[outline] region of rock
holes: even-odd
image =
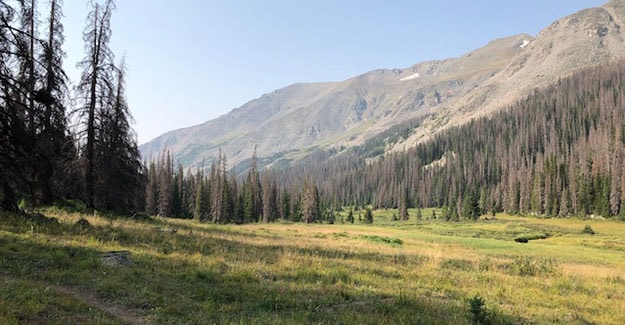
[[[129,251],[111,251],[102,254],[101,259],[103,264],[107,266],[114,267],[128,267],[132,265],[132,262],[129,257],[130,253]]]

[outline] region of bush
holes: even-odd
[[[581,233],[584,234],[594,235],[595,233],[591,226],[589,225],[585,225],[585,226]]]
[[[478,295],[477,295],[467,301],[469,302],[469,310],[471,314],[472,321],[476,324],[491,324],[488,310],[486,308],[484,299]]]

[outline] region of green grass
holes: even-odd
[[[493,324],[535,324],[550,323],[573,324],[625,324],[625,223],[605,220],[549,219],[523,218],[499,215],[496,220],[452,223],[429,219],[433,210],[422,209],[423,220],[415,220],[416,212],[411,209],[409,221],[391,221],[393,210],[374,211],[374,224],[305,225],[291,223],[236,225],[215,225],[159,218],[116,218],[112,216],[84,215],[58,207],[40,211],[43,215],[34,216],[0,214],[0,279],[3,285],[0,295],[0,324],[40,323],[117,324],[121,323],[288,324],[470,324],[476,316],[469,303],[479,297]],[[101,261],[102,252],[128,250],[131,266],[110,266]],[[90,222],[91,227],[78,227],[74,224],[83,216]],[[527,244],[516,243],[514,239],[520,236],[532,237]],[[590,225],[596,235],[581,234],[585,225]],[[158,230],[176,228],[175,233]]]

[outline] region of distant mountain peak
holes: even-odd
[[[456,58],[422,62],[404,69],[379,69],[339,82],[300,83],[285,87],[259,97],[224,115],[196,126],[169,132],[140,147],[145,158],[154,157],[166,149],[171,151],[179,162],[186,167],[196,167],[217,157],[219,147],[226,154],[230,163],[236,165],[250,158],[256,145],[258,149],[258,156],[269,162],[280,160],[287,161],[297,160],[315,149],[332,148],[342,149],[356,146],[394,126],[410,120],[427,118],[408,137],[397,143],[387,145],[387,150],[404,150],[426,139],[449,126],[465,123],[475,117],[490,114],[529,94],[534,88],[547,86],[584,67],[604,63],[622,56],[625,52],[622,18],[625,14],[625,1],[611,1],[602,7],[587,9],[555,21],[535,37],[523,34],[493,40],[486,45]]]

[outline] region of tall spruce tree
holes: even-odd
[[[0,1],[0,208],[12,211],[17,211],[17,203],[18,189],[23,184],[20,167],[22,162],[26,157],[26,149],[27,143],[22,139],[25,134],[24,111],[20,98],[21,90],[17,81],[15,72],[17,39],[15,37],[16,32],[13,27],[17,15],[14,7],[4,1]]]
[[[68,79],[63,68],[63,58],[65,54],[62,48],[64,41],[62,19],[62,0],[50,0],[47,27],[47,39],[42,42],[43,48],[39,55],[42,66],[42,79],[41,88],[36,90],[34,99],[43,109],[36,143],[39,154],[35,164],[40,192],[40,203],[47,204],[60,196],[70,196],[74,195],[71,185],[72,163],[75,158],[75,146],[73,140],[68,132],[67,114],[65,104],[68,93],[67,83]]]
[[[263,222],[267,223],[272,222],[275,218],[277,209],[276,190],[276,186],[270,173],[266,170],[263,174],[262,183],[262,188]]]
[[[404,189],[401,194],[400,196],[399,207],[399,219],[402,220],[409,220],[408,206],[407,197],[407,189]]]
[[[146,191],[145,198],[146,198],[145,205],[145,212],[149,215],[157,215],[158,213],[159,187],[158,172],[156,163],[153,160],[149,165],[147,175]]]
[[[135,136],[130,125],[132,121],[125,93],[125,83],[126,67],[123,59],[117,68],[114,63],[114,56],[108,45],[111,37],[111,17],[116,5],[112,0],[105,0],[102,4],[96,1],[89,2],[92,8],[88,16],[83,38],[85,42],[86,56],[77,66],[82,69],[81,80],[75,88],[79,105],[76,110],[83,125],[82,131],[81,153],[85,168],[85,200],[88,208],[101,208],[118,211],[134,211],[141,208],[143,201],[143,167],[140,161]]]
[[[47,204],[67,193],[67,177],[64,166],[72,159],[73,149],[72,139],[68,136],[64,102],[66,91],[66,77],[62,67],[62,58],[64,54],[61,47],[63,42],[60,0],[50,1],[50,9],[47,24],[47,39],[38,39],[37,3],[33,0],[15,2],[19,10],[4,1],[0,1],[0,84],[0,162],[1,177],[0,186],[0,200],[5,209],[16,210],[15,200],[18,196],[27,198],[35,204]]]
[[[320,216],[319,199],[318,189],[316,185],[307,178],[304,182],[304,187],[302,193],[302,204],[301,208],[302,212],[302,221],[306,223],[313,223],[318,221]]]
[[[101,111],[105,109],[105,105],[109,105],[114,83],[113,78],[114,69],[113,54],[109,47],[111,32],[110,20],[115,7],[113,0],[107,0],[102,4],[94,1],[90,2],[91,10],[87,19],[87,24],[82,36],[85,43],[86,57],[76,65],[82,69],[81,80],[75,88],[80,105],[76,110],[82,120],[83,128],[80,133],[83,137],[81,152],[84,161],[85,171],[85,199],[87,208],[95,208],[95,196],[97,159],[96,154],[96,141],[100,140],[97,132],[100,126]]]
[[[144,190],[144,172],[136,142],[136,138],[131,127],[132,117],[126,100],[125,89],[125,75],[126,71],[125,60],[122,59],[118,68],[114,69],[114,83],[107,102],[100,108],[98,118],[100,123],[97,132],[99,141],[95,145],[96,151],[95,155],[97,168],[95,174],[98,186],[96,188],[98,206],[108,210],[124,212],[132,212],[142,210]],[[173,173],[172,162],[168,155],[165,167],[169,182],[161,182],[169,186],[169,193],[171,197],[171,177]],[[171,203],[167,213],[171,214]],[[160,193],[163,194],[167,190],[161,189]]]

